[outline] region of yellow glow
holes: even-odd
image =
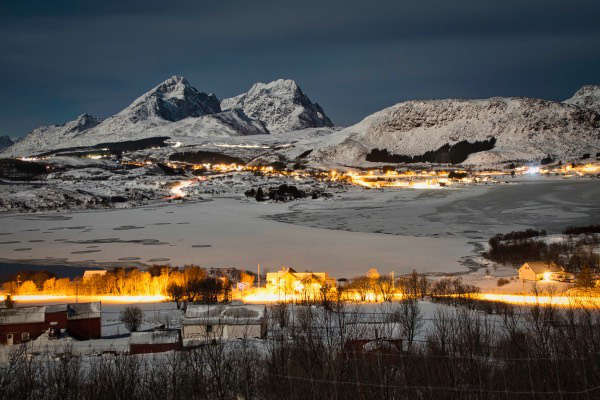
[[[17,302],[29,303],[42,302],[87,302],[100,301],[104,303],[122,304],[145,303],[153,303],[167,301],[168,297],[160,295],[134,296],[119,296],[115,295],[97,296],[89,296],[45,295],[13,295],[12,299]],[[5,296],[0,294],[0,301],[5,301]]]
[[[564,307],[574,307],[595,308],[600,307],[600,297],[582,296],[558,296],[540,295],[540,296],[520,294],[506,294],[486,293],[472,294],[472,298],[480,300],[492,301],[518,305],[548,305]]]
[[[189,180],[176,182],[178,183],[170,189],[171,194],[173,195],[169,197],[169,199],[173,199],[182,198],[186,196],[186,194],[183,189],[192,185],[197,182],[198,182],[198,179],[193,179]]]

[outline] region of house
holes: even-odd
[[[157,330],[155,331],[133,332],[132,331],[129,342],[130,354],[139,354],[156,353],[181,349],[181,339],[179,330]]]
[[[553,262],[534,261],[532,262],[526,262],[520,267],[518,271],[519,275],[519,279],[524,280],[533,281],[544,280],[548,281],[552,280],[553,274],[558,273],[564,273],[564,269]]]
[[[278,293],[279,297],[284,297],[288,295],[305,295],[309,297],[317,297],[322,287],[335,287],[335,280],[324,272],[298,272],[291,268],[283,267],[280,271],[267,273],[266,278],[266,288],[274,293]]]
[[[83,282],[86,282],[97,277],[103,277],[107,274],[107,270],[85,270],[83,276]]]
[[[10,345],[24,343],[36,338],[47,330],[46,317],[46,307],[42,306],[36,307],[8,308],[0,310],[0,344]]]
[[[91,302],[89,303],[74,303],[66,305],[67,323],[67,331],[69,335],[80,340],[89,339],[96,339],[101,337],[101,302]]]
[[[184,346],[194,346],[218,340],[228,340],[248,338],[262,338],[266,336],[267,327],[266,314],[266,306],[262,304],[203,304],[201,305],[188,305],[182,324],[182,341]]]

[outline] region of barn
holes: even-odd
[[[211,305],[203,304],[201,305],[188,305],[183,321],[182,340],[184,346],[192,346],[217,340],[227,340],[247,338],[265,338],[267,328],[266,319],[266,306],[262,304],[245,304]]]
[[[69,335],[79,340],[96,339],[101,337],[101,302],[92,302],[90,303],[74,303],[66,305],[67,323],[67,331]]]
[[[155,331],[132,332],[130,338],[129,344],[130,348],[130,354],[140,354],[166,352],[166,351],[177,350],[181,348],[180,330],[157,330]]]
[[[42,306],[36,307],[28,307],[4,309],[0,309],[0,343],[8,345],[18,344],[30,341],[36,338],[46,331],[47,327],[46,320],[46,307]]]
[[[564,269],[553,262],[534,261],[532,262],[526,262],[520,267],[518,271],[520,280],[526,281],[550,280],[554,273],[564,272]]]
[[[18,344],[33,340],[40,336],[43,332],[48,331],[50,337],[56,337],[65,332],[78,340],[95,339],[101,337],[101,303],[84,303],[64,304],[30,307],[23,307],[0,309],[0,344]]]

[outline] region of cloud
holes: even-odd
[[[310,97],[322,104],[336,123],[349,124],[382,107],[411,98],[458,97],[482,97],[496,95],[535,96],[556,99],[566,98],[582,84],[599,82],[600,6],[597,1],[577,1],[568,4],[553,0],[507,1],[499,2],[422,0],[418,2],[380,1],[373,3],[351,0],[287,2],[277,1],[176,2],[147,0],[142,2],[124,1],[37,1],[7,2],[0,6],[0,46],[3,95],[0,99],[0,120],[7,131],[23,134],[41,123],[62,122],[84,112],[107,115],[117,112],[146,90],[174,73],[183,74],[199,89],[214,92],[220,97],[235,95],[251,86],[253,82],[285,77],[296,79]]]

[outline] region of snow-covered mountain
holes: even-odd
[[[119,113],[103,120],[84,114],[74,120],[61,125],[44,126],[34,130],[19,142],[4,151],[5,156],[24,156],[55,149],[77,146],[87,146],[105,142],[115,142],[159,136],[171,136],[185,139],[204,138],[211,135],[231,136],[269,133],[262,122],[248,118],[241,110],[221,112],[220,103],[215,95],[203,93],[192,87],[186,79],[180,76],[173,76],[139,97]]]
[[[600,85],[585,85],[578,90],[572,97],[564,101],[564,103],[574,105],[581,107],[588,108],[600,113]]]
[[[306,128],[334,126],[332,121],[327,117],[319,104],[312,102],[302,91],[295,81],[279,79],[269,83],[255,83],[249,91],[234,97],[225,99],[221,103],[222,110],[240,109],[250,117],[264,122],[267,128],[273,133],[287,132]]]
[[[190,85],[188,81],[182,76],[173,76],[141,96],[130,105],[115,116],[125,118],[134,123],[154,118],[158,118],[168,121],[175,122],[190,117],[197,117],[209,114],[217,113],[221,111],[219,100],[214,94],[207,94],[199,91]]]
[[[443,151],[458,143],[461,151],[472,146],[488,149],[470,154],[464,163],[482,164],[514,160],[541,159],[548,155],[563,157],[579,157],[583,154],[600,151],[600,115],[595,111],[557,102],[525,98],[491,98],[479,100],[457,100],[453,99],[403,102],[370,115],[357,124],[326,137],[309,156],[315,162],[330,164],[361,165],[370,164],[366,160],[368,153],[373,160],[373,149],[386,150],[389,155],[420,157],[427,152]]]
[[[8,136],[0,136],[0,151],[13,145],[14,143],[12,139]]]

